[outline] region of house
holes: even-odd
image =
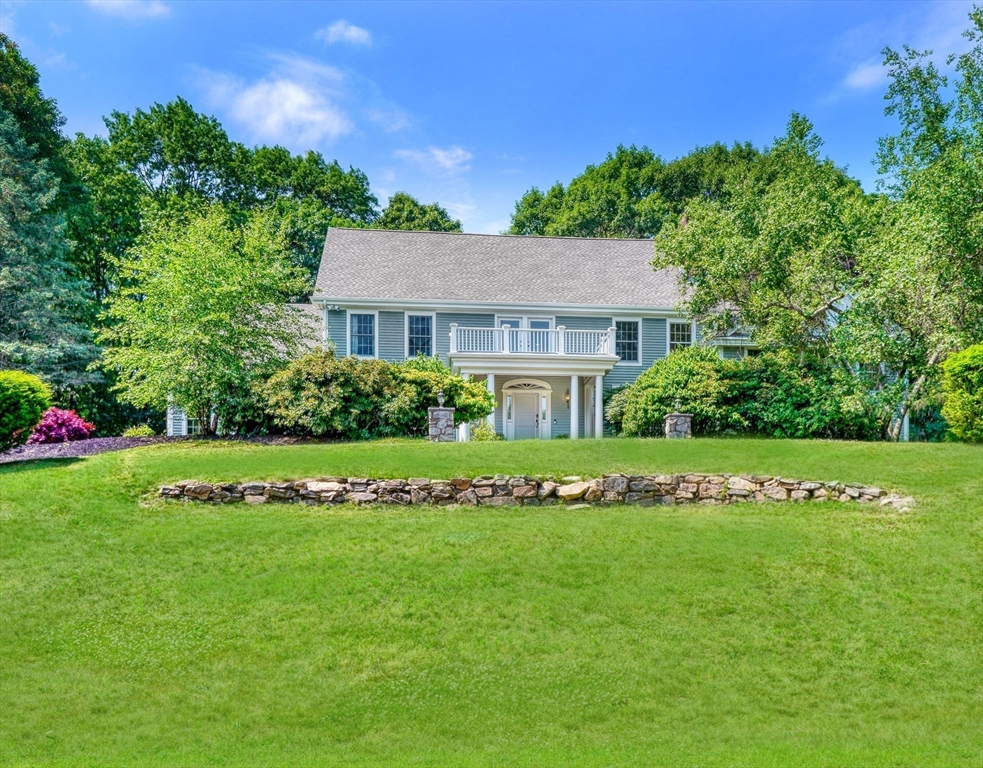
[[[328,231],[309,312],[319,313],[321,342],[333,344],[338,354],[399,361],[418,355],[437,355],[456,372],[483,381],[494,395],[497,407],[488,420],[507,439],[591,438],[604,435],[603,392],[634,381],[639,374],[676,347],[692,345],[698,338],[698,328],[676,310],[682,295],[675,270],[652,270],[652,240],[539,237],[332,228]],[[724,355],[742,354],[752,343],[743,334],[718,340]],[[177,412],[168,419],[169,434],[185,434],[186,422]]]

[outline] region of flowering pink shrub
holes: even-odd
[[[65,442],[89,438],[96,426],[85,421],[73,411],[51,407],[44,413],[41,420],[34,429],[28,443],[33,444]]]

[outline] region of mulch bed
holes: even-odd
[[[63,443],[24,445],[0,454],[0,464],[36,460],[83,457],[158,443],[182,441],[199,438],[152,436],[150,437],[100,437]],[[275,436],[259,436],[257,437],[228,437],[204,438],[227,441],[231,440],[274,445],[291,444],[302,442],[319,442],[306,438]]]
[[[49,459],[83,457],[111,451],[116,451],[150,444],[183,439],[158,436],[150,437],[113,437],[93,438],[69,442],[20,446],[4,453],[0,453],[0,464],[25,461]]]

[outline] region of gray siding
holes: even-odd
[[[377,352],[379,358],[390,361],[402,361],[405,357],[405,340],[404,313],[400,311],[379,311],[378,324]]]
[[[447,365],[450,342],[450,323],[456,323],[461,326],[470,327],[494,327],[494,314],[480,314],[449,312],[437,312],[436,317],[436,351],[442,361]]]
[[[347,344],[347,312],[344,310],[329,310],[328,315],[328,322],[327,333],[329,341],[334,343],[336,354],[340,357],[348,355]]]
[[[618,364],[605,376],[604,383],[605,389],[610,389],[634,382],[640,374],[646,370],[658,359],[666,356],[667,333],[666,320],[662,318],[642,318],[642,334],[641,365]]]
[[[576,330],[605,330],[612,326],[612,317],[576,316],[555,316],[555,323],[556,327],[562,325],[569,329]]]
[[[643,322],[643,369],[648,369],[656,360],[667,356],[667,321],[663,318],[645,318]]]

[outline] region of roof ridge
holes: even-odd
[[[654,242],[653,238],[586,237],[570,236],[526,235],[479,233],[432,231],[426,230],[405,230],[383,229],[363,227],[340,227],[334,226],[328,228],[328,233],[332,230],[371,233],[395,233],[408,235],[412,234],[423,235],[445,235],[477,237],[552,240],[568,240],[636,243],[649,242]]]

